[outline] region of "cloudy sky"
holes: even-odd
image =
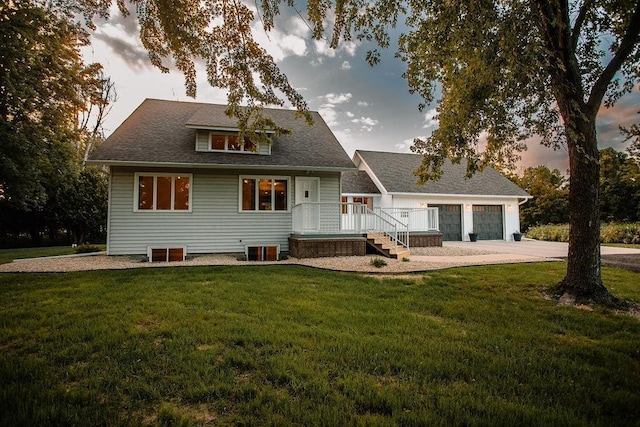
[[[326,41],[313,41],[306,23],[296,15],[280,19],[280,26],[267,34],[256,26],[254,35],[275,59],[292,84],[305,98],[310,108],[320,113],[350,156],[356,149],[407,152],[414,138],[428,136],[437,126],[433,104],[420,113],[417,108],[421,100],[419,96],[409,94],[407,83],[402,77],[405,67],[402,62],[394,58],[393,48],[383,54],[382,63],[372,68],[365,61],[367,47],[351,43],[344,44],[336,50],[330,49]],[[125,19],[115,10],[108,21],[96,20],[97,28],[92,34],[92,45],[83,50],[85,62],[100,62],[115,83],[118,98],[105,122],[108,135],[146,98],[192,101],[185,93],[183,77],[177,70],[165,75],[152,66],[139,40],[137,23],[132,15]],[[618,150],[625,149],[617,125],[629,125],[638,120],[639,100],[637,91],[619,101],[614,108],[600,111],[598,129],[601,147],[611,146]],[[568,169],[567,153],[563,150],[555,151],[531,141],[528,151],[523,153],[520,168],[542,164],[564,171]],[[226,103],[226,92],[208,85],[203,67],[199,69],[197,102]]]

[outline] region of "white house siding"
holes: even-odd
[[[341,203],[340,184],[340,174],[335,174],[336,179],[330,179],[326,176],[320,178],[319,201],[321,204],[322,202],[320,214],[320,229],[340,229],[341,214],[340,203]],[[328,203],[331,205],[324,205]]]
[[[469,238],[468,234],[473,230],[473,205],[501,205],[503,214],[503,234],[506,240],[513,240],[512,232],[519,231],[520,226],[519,217],[519,199],[514,197],[494,196],[446,196],[428,195],[424,196],[404,195],[393,195],[392,207],[397,208],[415,208],[424,207],[425,204],[430,205],[438,205],[442,204],[451,205],[462,205],[462,238],[468,242]]]
[[[209,151],[209,131],[197,131],[196,150],[197,151]]]
[[[295,186],[295,174],[287,171],[270,171],[263,173],[252,171],[174,170],[112,168],[110,195],[110,219],[108,233],[108,253],[112,255],[147,254],[147,246],[187,246],[187,253],[242,253],[247,245],[280,245],[281,251],[288,251],[288,238],[291,232],[292,221],[290,212],[259,212],[253,213],[239,212],[239,175],[290,176],[289,207],[294,203]],[[134,172],[192,173],[192,184],[191,212],[134,212]],[[326,173],[303,176],[320,176],[320,201],[340,201],[340,173]]]
[[[259,143],[258,146],[258,154],[261,155],[270,155],[271,153],[271,144],[267,143]]]

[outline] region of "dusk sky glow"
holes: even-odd
[[[306,24],[299,16],[279,17],[276,29],[266,34],[260,27],[260,20],[254,21],[254,35],[274,58],[291,83],[305,98],[310,109],[319,112],[350,156],[356,149],[401,152],[408,152],[414,138],[428,136],[439,125],[434,118],[436,104],[430,105],[422,113],[418,109],[421,97],[410,94],[406,81],[401,77],[406,65],[394,57],[395,50],[393,46],[383,53],[382,63],[372,68],[365,62],[365,54],[369,47],[353,43],[342,44],[337,50],[330,49],[326,40],[314,41]],[[114,82],[118,97],[105,123],[106,134],[113,132],[145,98],[187,101],[195,100],[185,95],[184,78],[175,68],[167,75],[152,66],[138,36],[138,24],[133,16],[123,18],[115,8],[109,21],[96,19],[97,30],[90,32],[92,45],[83,49],[85,63],[100,62]],[[624,97],[612,108],[601,110],[598,122],[600,148],[610,146],[619,151],[624,150],[623,138],[618,129],[619,125],[628,126],[640,120],[640,93],[637,85],[634,92]],[[565,150],[555,151],[532,141],[522,155],[521,168],[543,164],[564,172],[568,169],[568,156]],[[198,67],[198,93],[195,101],[225,104],[227,100],[225,91],[212,88],[206,81],[205,68],[201,63]]]

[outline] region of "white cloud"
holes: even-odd
[[[348,41],[350,42],[343,42],[340,47],[339,50],[343,50],[344,51],[350,56],[355,56],[358,45],[358,44],[352,41]]]
[[[307,45],[305,39],[301,36],[288,31],[284,32],[276,28],[266,33],[258,21],[254,21],[252,28],[253,35],[256,41],[274,58],[275,62],[280,62],[290,56],[304,56],[307,52]]]
[[[352,94],[350,93],[342,93],[338,94],[330,93],[326,95],[325,96],[326,101],[330,104],[341,104],[347,102],[352,98]]]
[[[371,132],[375,126],[379,123],[378,120],[368,117],[359,117],[361,118],[352,119],[351,122],[356,124],[360,124],[361,126],[361,130],[368,131],[366,132]]]
[[[333,105],[322,105],[318,110],[318,112],[324,120],[328,126],[334,126],[338,124],[337,119],[337,113],[333,107]]]
[[[355,119],[351,120],[352,123],[356,123],[365,125],[370,126],[374,126],[378,124],[378,120],[373,119],[369,117],[362,117]]]
[[[402,152],[406,152],[408,153],[412,151],[410,149],[413,144],[415,138],[424,139],[426,139],[426,136],[416,136],[418,137],[406,139],[401,142],[395,144],[395,148],[399,151]]]
[[[293,35],[288,35],[283,38],[283,41],[288,50],[298,56],[304,56],[306,53],[306,41],[300,37]]]
[[[318,55],[324,56],[332,58],[336,56],[336,50],[331,48],[327,40],[322,39],[320,40],[313,40],[315,51]]]
[[[346,112],[347,117],[349,118],[353,118],[355,115],[351,112]]]
[[[351,68],[351,63],[350,65],[349,61],[344,61],[341,66],[341,69],[344,70],[350,70]]]
[[[352,157],[354,152],[358,147],[358,141],[356,137],[352,133],[351,129],[347,128],[345,129],[338,129],[333,132],[335,136],[341,144],[349,156]]]
[[[337,49],[331,48],[329,41],[325,39],[319,40],[314,40],[314,50],[318,55],[325,56],[330,58],[334,58],[339,53],[344,53],[351,57],[355,56],[358,46],[358,44],[352,41],[340,43]]]
[[[423,127],[424,129],[428,129],[435,130],[439,125],[439,121],[437,117],[437,112],[435,108],[431,109],[425,113],[424,118],[424,122]]]
[[[308,26],[303,19],[298,16],[291,16],[287,23],[287,33],[295,35],[304,38],[306,38],[310,36],[311,31]]]
[[[371,105],[367,102],[363,101],[358,101],[357,105],[361,107],[367,107]]]

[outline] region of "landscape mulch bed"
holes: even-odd
[[[615,255],[601,255],[602,265],[621,268],[635,272],[640,272],[640,254],[617,254]]]

